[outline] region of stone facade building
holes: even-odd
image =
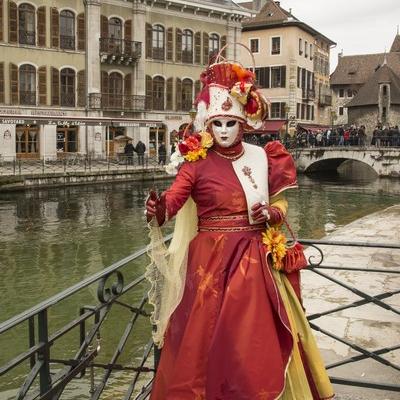
[[[288,121],[288,132],[293,134],[298,125],[310,129],[317,129],[330,124],[330,111],[331,99],[329,85],[329,67],[330,49],[335,43],[312,27],[299,20],[289,11],[282,8],[279,1],[268,0],[254,17],[243,22],[242,43],[250,48],[254,58],[258,83],[265,95],[271,103],[271,120],[266,125],[265,130],[275,131],[280,129],[281,133],[286,129],[286,121]],[[241,50],[241,60],[244,65],[249,67],[253,64],[252,56]],[[243,3],[254,11],[254,3]]]
[[[333,109],[335,117],[335,125],[341,125],[352,124],[358,122],[362,125],[374,126],[378,123],[382,121],[375,111],[378,106],[378,97],[374,96],[374,103],[369,105],[375,109],[369,114],[363,111],[364,122],[358,117],[354,117],[360,113],[354,109],[353,116],[350,120],[348,104],[358,104],[361,98],[354,102],[361,88],[371,80],[378,78],[375,74],[385,62],[388,68],[398,77],[400,77],[400,35],[397,33],[388,54],[384,53],[344,56],[340,53],[337,67],[331,76],[331,85],[333,97]],[[372,83],[368,83],[369,88]],[[362,100],[363,104],[366,101]]]
[[[150,155],[156,155],[159,144],[164,142],[169,152],[171,136],[184,124],[190,121],[189,114],[196,92],[200,89],[199,76],[211,56],[226,43],[240,40],[242,19],[251,13],[229,0],[207,0],[197,1],[175,0],[127,0],[60,0],[56,2],[48,0],[0,0],[0,159],[29,158],[53,159],[88,154],[97,157],[114,156],[123,150],[123,146],[130,137],[135,144],[139,139],[145,143]],[[235,58],[237,49],[231,46],[226,49],[227,58]]]

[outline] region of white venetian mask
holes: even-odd
[[[233,145],[236,141],[240,133],[240,125],[238,121],[231,118],[223,117],[215,120],[211,123],[211,127],[215,141],[222,147],[229,147]]]

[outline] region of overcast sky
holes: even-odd
[[[331,72],[336,67],[338,54],[342,48],[345,55],[379,53],[384,52],[385,48],[389,51],[397,31],[397,27],[400,23],[400,0],[281,0],[281,6],[288,11],[290,7],[294,16],[300,20],[308,24],[318,31],[337,43],[337,47],[331,50]]]

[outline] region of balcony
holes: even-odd
[[[122,95],[103,93],[89,93],[89,108],[92,109],[113,110],[116,111],[145,111],[145,96],[137,95]]]
[[[75,38],[74,36],[70,36],[60,35],[60,48],[62,49],[71,50],[75,50]]]
[[[61,93],[60,100],[60,102],[61,106],[66,107],[75,107],[75,93]]]
[[[332,104],[332,96],[330,95],[320,94],[319,99],[319,105],[322,106],[331,106]]]
[[[140,42],[126,40],[122,39],[108,38],[100,38],[100,54],[101,62],[111,64],[115,64],[130,65],[138,61],[141,57],[141,53],[142,43]]]
[[[313,89],[303,89],[302,92],[302,99],[305,101],[311,101],[315,99],[315,90]]]
[[[20,105],[36,105],[36,91],[20,91],[19,94],[19,101]]]
[[[20,44],[35,45],[35,31],[28,31],[24,29],[20,29],[19,32],[19,42]]]

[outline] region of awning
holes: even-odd
[[[308,130],[313,132],[317,132],[321,130],[325,130],[329,128],[329,126],[327,125],[308,124],[298,124],[297,127],[303,130]]]
[[[70,116],[42,116],[22,115],[16,114],[18,115],[0,115],[0,124],[8,124],[15,125],[19,124],[24,125],[28,124],[33,125],[58,125],[67,126],[65,125],[74,126],[107,126],[130,127],[158,127],[162,126],[162,121],[158,120],[149,120],[129,118],[92,117]]]
[[[275,134],[279,133],[279,132],[282,127],[282,126],[286,124],[286,120],[266,120],[268,121],[264,121],[261,127],[247,132],[245,133],[252,134]]]

